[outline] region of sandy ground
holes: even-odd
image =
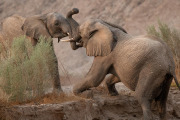
[[[142,116],[142,111],[140,106],[137,101],[133,96],[133,92],[132,92],[121,83],[117,83],[116,87],[120,95],[116,96],[112,96],[114,97],[108,95],[106,89],[102,87],[97,88],[93,88],[89,93],[88,98],[80,97],[76,97],[71,94],[72,87],[68,86],[64,87],[63,89],[67,92],[66,96],[62,96],[59,98],[57,97],[47,96],[42,99],[24,104],[25,105],[16,105],[9,107],[5,108],[6,119],[15,120],[19,119],[24,120],[24,119],[29,120],[65,120],[79,120],[139,120]],[[168,120],[179,120],[180,118],[180,91],[177,90],[177,88],[172,87],[169,94],[167,105],[167,116]],[[154,119],[159,120],[159,119],[156,108],[156,104],[152,104],[152,108],[154,115]],[[66,100],[64,101],[61,100]]]

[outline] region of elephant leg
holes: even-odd
[[[37,46],[36,45],[38,42],[38,40],[33,38],[28,38],[31,39],[31,42],[33,46]]]
[[[147,98],[143,97],[141,98],[139,98],[138,101],[140,104],[142,108],[143,112],[143,120],[154,120],[153,117],[153,115],[151,109],[151,103],[152,101]]]
[[[95,58],[92,65],[90,70],[86,76],[82,83],[76,85],[73,90],[74,94],[77,95],[90,88],[99,86],[99,85],[103,80],[105,77],[107,73],[109,68],[110,68],[111,64],[109,60],[110,59],[105,59],[108,57],[95,57]]]
[[[58,93],[62,92],[62,88],[61,87],[59,74],[58,67],[58,62],[56,59],[55,64],[56,64],[55,73],[53,81],[53,92],[58,94]]]
[[[55,62],[56,66],[55,64],[55,69],[51,70],[52,67],[50,65],[49,67],[51,75],[53,78],[53,93],[58,94],[62,92],[62,90],[60,80],[58,66],[58,62],[57,58],[55,54],[55,53],[54,51],[54,55],[56,58]]]
[[[167,119],[166,116],[166,105],[168,94],[170,87],[173,77],[169,75],[166,75],[166,77],[163,85],[163,89],[158,97],[157,99],[156,97],[157,105],[158,105],[158,109],[160,117],[161,120],[166,120]]]
[[[149,68],[144,68],[139,75],[139,77],[137,85],[135,91],[135,96],[138,100],[141,106],[142,107],[144,120],[153,120],[153,115],[151,109],[151,104],[154,99],[158,96],[159,96],[163,88],[162,87],[166,73],[167,72],[163,69],[159,68],[159,71],[158,68],[151,66],[151,69],[148,65]],[[155,71],[156,68],[156,72],[153,72],[153,73],[150,71]]]
[[[144,95],[143,94],[144,91],[141,92],[137,90],[138,91],[134,91],[136,92],[136,97],[138,101],[141,106],[143,113],[143,119],[141,120],[153,120],[153,115],[151,109],[151,102],[153,101]]]
[[[106,84],[110,95],[113,96],[117,96],[118,94],[118,93],[115,87],[115,83],[116,83],[120,82],[119,78],[113,75],[110,75],[106,80]]]
[[[135,97],[136,97],[138,101],[141,106],[143,113],[143,120],[153,120],[153,114],[151,110],[151,104],[153,99],[154,93],[156,88],[157,88],[154,82],[155,80],[159,81],[156,79],[157,75],[154,76],[150,74],[150,72],[145,69],[144,71],[142,70],[139,76],[138,82],[135,90]]]

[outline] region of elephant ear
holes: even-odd
[[[98,23],[95,24],[95,26],[97,29],[91,32],[90,35],[93,34],[93,36],[88,40],[86,48],[86,54],[89,56],[106,56],[111,53],[113,46],[113,35],[109,28],[102,24],[98,22]]]
[[[22,28],[22,29],[25,33],[26,35],[34,39],[38,40],[40,36],[43,36],[47,38],[51,37],[51,35],[50,35],[46,25],[46,15],[48,14],[43,14],[45,15],[38,15],[31,17],[25,19],[24,23],[21,28]]]

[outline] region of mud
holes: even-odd
[[[25,105],[18,105],[9,107],[5,109],[5,113],[6,117],[4,117],[8,120],[139,120],[142,116],[142,111],[140,106],[137,101],[133,96],[133,92],[129,91],[124,85],[120,84],[119,84],[115,86],[120,94],[121,95],[115,96],[109,96],[106,91],[105,88],[94,88],[88,93],[92,93],[87,97],[91,97],[89,99],[81,98],[72,100],[72,101],[60,103],[53,103],[45,104],[33,105],[29,104]],[[168,120],[179,120],[180,118],[180,91],[179,91],[175,88],[171,88],[168,98],[167,105],[167,114]],[[154,119],[158,120],[158,114],[156,108],[156,104],[152,104],[152,108],[154,115]]]

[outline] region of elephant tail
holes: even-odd
[[[174,72],[173,77],[176,84],[180,91],[180,84],[179,84],[176,76]]]
[[[175,71],[175,66],[171,67],[170,65],[169,68],[170,71],[169,71],[171,75],[172,75],[177,86],[180,91],[180,84],[178,82]]]

